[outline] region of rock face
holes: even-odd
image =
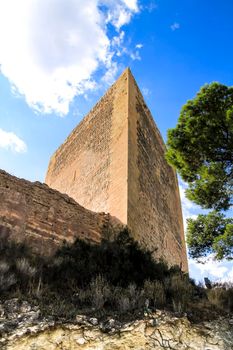
[[[95,213],[82,207],[71,198],[52,189],[46,185],[38,182],[33,183],[25,180],[14,177],[0,170],[0,237],[6,236],[18,242],[24,242],[30,246],[37,253],[44,255],[51,255],[63,241],[72,242],[77,238],[92,242],[100,242],[103,237],[104,232],[118,230],[119,224],[112,218],[108,215],[103,213]]]
[[[112,319],[100,322],[96,318],[92,318],[84,316],[77,316],[76,322],[70,323],[54,322],[52,319],[48,320],[40,318],[40,313],[37,307],[31,308],[27,302],[22,302],[19,307],[17,300],[13,299],[0,305],[0,345],[2,350],[54,350],[58,349],[67,350],[128,350],[132,349],[137,350],[158,350],[162,349],[185,350],[229,350],[233,349],[233,327],[229,319],[223,318],[217,320],[196,325],[191,324],[186,317],[177,318],[168,313],[159,311],[149,316],[145,319],[123,324]]]
[[[154,258],[162,257],[171,265],[179,265],[183,270],[188,271],[181,208],[177,179],[174,171],[165,160],[165,145],[133,77],[128,68],[118,80],[76,128],[51,158],[46,177],[46,182],[49,186],[69,195],[85,207],[91,210],[108,212],[130,228],[134,237],[144,248],[154,251]]]

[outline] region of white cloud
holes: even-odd
[[[222,278],[224,274],[228,271],[228,268],[224,266],[223,265],[222,263],[215,260],[214,261],[214,257],[212,254],[206,258],[200,258],[199,261],[201,262],[198,262],[190,258],[189,265],[195,266],[200,272],[203,277],[213,277]]]
[[[223,282],[229,282],[233,283],[233,266],[224,277],[224,278],[220,280]]]
[[[127,6],[129,9],[135,12],[138,12],[138,7],[137,0],[123,0],[123,1]]]
[[[141,49],[143,46],[143,44],[139,43],[135,45],[136,50],[137,49]]]
[[[0,1],[0,59],[1,71],[10,81],[14,89],[24,96],[28,104],[35,109],[47,113],[55,112],[59,114],[67,114],[69,106],[75,95],[84,93],[96,86],[92,78],[95,71],[102,66],[107,66],[108,71],[112,66],[116,52],[116,45],[112,44],[112,39],[109,35],[107,26],[111,23],[119,33],[121,27],[130,22],[133,14],[139,11],[137,0],[120,0],[116,1],[110,0],[20,0]]]
[[[128,52],[127,51],[127,50],[123,45],[125,37],[125,32],[123,31],[121,31],[118,35],[113,37],[111,41],[111,55],[115,54],[114,53],[119,57]],[[111,57],[108,61],[112,62],[112,55]]]
[[[107,18],[107,23],[112,23],[116,28],[118,30],[123,26],[129,23],[133,14],[139,12],[138,1],[139,0],[100,0],[99,2],[104,5],[108,7]]]
[[[12,132],[7,132],[0,128],[0,148],[2,148],[13,151],[19,153],[23,153],[27,151],[27,147],[25,143],[25,142]]]
[[[172,31],[174,31],[180,28],[180,24],[176,22],[174,22],[170,27]]]
[[[111,62],[108,68],[108,69],[102,78],[102,80],[105,84],[109,85],[113,83],[115,79],[116,74],[118,70],[118,67],[116,62]]]
[[[199,259],[199,262],[196,261],[192,259],[189,260],[189,264],[191,271],[196,269],[196,273],[200,274],[201,279],[202,279],[207,276],[210,280],[217,281],[233,281],[233,270],[232,263],[226,260],[218,261],[214,259],[214,254],[210,254],[209,256],[205,258],[205,257]]]
[[[131,19],[132,13],[125,8],[121,6],[117,6],[110,12],[109,13],[108,22],[112,22],[113,24],[118,30],[123,26],[129,23]]]

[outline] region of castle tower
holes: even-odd
[[[133,236],[142,246],[152,251],[156,258],[162,257],[171,265],[180,265],[184,271],[188,269],[183,227],[182,215],[177,178],[175,172],[168,164],[165,159],[165,145],[135,81],[129,69],[126,69],[120,77],[110,88],[97,104],[72,132],[51,158],[46,177],[46,183],[51,187],[74,198],[81,205],[96,212],[108,212],[130,228]]]

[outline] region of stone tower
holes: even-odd
[[[152,251],[156,258],[163,257],[170,265],[177,264],[187,271],[187,260],[184,236],[181,206],[177,179],[175,171],[169,166],[165,159],[165,145],[130,70],[126,69],[120,77],[76,128],[72,132],[51,158],[46,177],[46,183],[51,187],[74,198],[81,205],[93,211],[100,212],[108,212],[130,228],[133,236],[142,246]]]

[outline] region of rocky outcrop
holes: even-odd
[[[100,322],[95,318],[77,315],[75,322],[71,323],[42,318],[38,307],[32,307],[26,302],[19,302],[16,298],[0,305],[0,336],[1,334],[0,345],[3,350],[53,350],[57,349],[70,350],[78,349],[89,350],[128,350],[132,349],[137,350],[161,349],[186,350],[228,350],[233,349],[233,328],[232,321],[222,317],[217,320],[195,325],[190,323],[186,317],[178,318],[168,313],[159,311],[144,318],[145,319],[123,324],[113,319],[109,319]]]
[[[27,244],[32,248],[34,252],[44,255],[51,255],[65,241],[72,242],[77,238],[96,243],[100,242],[103,237],[110,232],[119,231],[120,224],[113,218],[109,215],[104,213],[96,213],[86,209],[78,204],[77,202],[68,196],[50,188],[46,185],[39,182],[32,182],[12,176],[4,171],[0,170],[0,238],[4,236],[18,242],[23,242]]]

